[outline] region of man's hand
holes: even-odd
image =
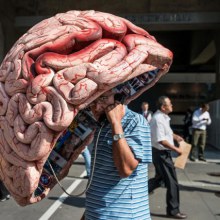
[[[176,150],[175,150],[180,156],[183,152],[183,149],[180,147],[176,147]]]
[[[184,139],[180,136],[178,136],[177,139],[178,142],[184,141]]]
[[[126,140],[126,138],[122,138],[117,141],[113,141],[113,157],[114,163],[118,171],[121,178],[125,178],[131,175],[134,170],[135,170],[139,163],[139,161],[135,158],[133,153]],[[112,105],[108,106],[105,110],[106,115],[111,125],[112,129],[112,135],[116,134],[120,134],[124,133],[123,128],[121,122],[122,119],[125,114],[125,110],[124,106],[120,103],[116,101],[114,105]]]
[[[183,153],[183,149],[181,147],[177,147],[174,145],[170,144],[167,140],[163,140],[163,141],[158,142],[166,148],[174,151],[181,155]]]
[[[113,105],[109,105],[105,110],[105,111],[107,118],[111,125],[115,124],[120,123],[125,113],[124,107],[121,103],[117,102]]]
[[[173,135],[174,140],[176,140],[178,142],[184,141],[184,140],[181,136],[174,134]]]

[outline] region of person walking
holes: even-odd
[[[192,122],[192,126],[193,130],[192,135],[192,147],[191,151],[190,158],[191,161],[195,161],[196,157],[196,151],[198,147],[198,159],[205,162],[206,160],[204,156],[204,152],[206,143],[206,131],[207,125],[209,125],[211,124],[211,120],[209,112],[209,105],[206,103],[204,103],[200,106],[202,107],[198,109],[193,113]]]
[[[115,100],[113,90],[105,93],[95,101],[91,107],[91,110],[95,118],[102,123],[102,127],[96,131],[94,139],[94,145],[92,155],[92,161],[96,158],[90,169],[95,171],[90,174],[91,183],[86,195],[86,207],[84,215],[81,219],[92,220],[106,219],[117,220],[138,220],[142,219],[151,220],[149,208],[148,193],[148,175],[147,177],[148,164],[152,162],[152,155],[150,133],[150,128],[143,116],[128,109],[127,106],[121,104]]]
[[[144,103],[143,101],[141,107],[143,116],[145,117],[148,122],[149,123],[150,123],[152,116],[153,112],[149,110],[149,103],[145,101]]]
[[[85,178],[89,178],[90,174],[91,159],[91,155],[89,150],[88,147],[89,146],[86,146],[82,153],[83,159],[84,157],[85,165],[85,166],[87,174],[85,177]]]
[[[182,150],[173,144],[175,139],[178,142],[183,141],[182,137],[178,136],[179,135],[174,134],[170,126],[170,117],[167,115],[173,111],[172,103],[170,99],[166,96],[161,96],[158,100],[158,109],[155,113],[150,123],[151,129],[152,146],[153,164],[154,164],[156,173],[154,178],[149,179],[149,193],[152,193],[156,188],[160,187],[162,183],[165,183],[165,187],[167,188],[166,200],[167,206],[167,217],[178,219],[183,219],[187,218],[187,215],[180,212],[179,187],[175,168],[172,159],[171,155],[171,151],[175,151],[179,154],[182,154]]]
[[[184,123],[184,129],[183,136],[185,140],[189,143],[191,143],[192,139],[192,120],[193,110],[192,112],[191,108],[188,108],[185,114],[184,121],[183,119]]]

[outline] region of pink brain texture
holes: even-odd
[[[19,39],[7,54],[0,67],[0,177],[18,204],[22,206],[40,201],[50,190],[43,195],[34,197],[33,193],[37,188],[43,167],[59,136],[71,123],[78,112],[85,108],[103,93],[118,85],[144,73],[158,69],[157,75],[151,83],[129,99],[131,101],[155,84],[158,79],[168,71],[172,61],[172,52],[161,45],[146,31],[123,18],[109,14],[90,10],[92,11],[74,11],[58,14],[37,24],[33,27]],[[71,162],[66,165],[60,179],[67,175],[69,168],[80,152],[80,150],[71,157]]]

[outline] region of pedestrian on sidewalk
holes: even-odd
[[[191,108],[188,108],[185,114],[184,118],[183,122],[184,120],[184,129],[183,136],[185,140],[189,143],[193,142],[192,141],[192,120],[193,110],[192,112]]]
[[[179,154],[182,154],[182,150],[173,144],[175,139],[178,143],[183,140],[183,138],[173,133],[173,132],[170,126],[170,117],[167,115],[173,111],[172,103],[170,99],[166,96],[161,96],[158,100],[158,109],[153,116],[150,124],[151,128],[151,136],[153,149],[152,150],[153,159],[153,163],[155,167],[155,173],[156,171],[155,177],[149,180],[149,193],[152,193],[154,189],[159,188],[164,181],[167,191],[166,197],[167,209],[167,217],[178,219],[184,219],[188,216],[180,212],[179,190],[179,186],[178,182],[175,168],[172,159],[171,155],[171,151],[175,151]]]
[[[148,122],[149,124],[150,122],[151,121],[153,112],[149,110],[149,103],[145,101],[146,102],[142,102],[141,108],[142,110],[142,114]]]
[[[91,106],[91,110],[94,116],[103,126],[95,132],[94,142],[92,158],[96,158],[90,169],[94,171],[90,186],[86,194],[86,208],[84,217],[81,219],[92,220],[104,219],[119,220],[138,220],[142,219],[147,220],[151,219],[150,215],[148,195],[148,164],[152,162],[150,131],[149,125],[141,114],[136,113],[130,110],[125,106],[115,100],[113,91],[108,91],[95,100]]]
[[[196,152],[198,147],[198,159],[205,162],[206,160],[204,156],[204,152],[206,143],[206,131],[207,125],[209,125],[211,124],[211,120],[209,112],[209,106],[207,103],[203,103],[200,108],[193,113],[192,122],[192,129],[193,127],[192,136],[192,147],[191,151],[190,158],[191,161],[195,161],[196,157]]]

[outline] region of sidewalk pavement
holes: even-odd
[[[213,176],[209,174],[215,172],[220,172],[220,151],[210,147],[207,147],[205,154],[207,162],[202,162],[198,161],[194,162],[188,161],[184,170],[178,169],[177,170],[178,179],[180,187],[180,211],[188,215],[188,220],[220,220],[220,197],[216,197],[214,193],[216,192],[220,192],[220,176]],[[151,212],[152,220],[167,220],[171,218],[166,218],[166,188],[158,188],[150,196],[150,208]],[[154,177],[154,166],[150,164],[149,171],[149,178]]]
[[[188,220],[220,220],[220,198],[215,196],[215,192],[220,190],[220,177],[208,175],[211,172],[220,172],[220,151],[215,149],[207,148],[206,153],[207,162],[188,162],[184,170],[177,169],[177,173],[180,186],[181,211],[188,215]],[[58,220],[62,219],[69,220],[75,220],[80,219],[83,214],[85,206],[85,195],[78,197],[69,197],[65,194],[63,192],[57,184],[47,197],[42,201],[36,204],[25,207],[19,207],[12,198],[1,203],[0,212],[1,210],[1,219],[8,220],[21,220],[25,219],[38,220],[44,220],[49,219]],[[82,157],[80,157],[71,168],[67,178],[61,181],[65,189],[72,188],[73,194],[81,193],[86,187],[87,179],[74,179],[79,176],[84,172],[84,162]],[[158,188],[150,197],[150,208],[152,216],[152,220],[169,220],[166,217],[166,188]],[[149,177],[154,177],[154,169],[153,165],[150,165],[149,173]],[[79,185],[75,184],[78,180]],[[73,190],[73,186],[77,187]],[[44,217],[48,215],[51,217]]]

